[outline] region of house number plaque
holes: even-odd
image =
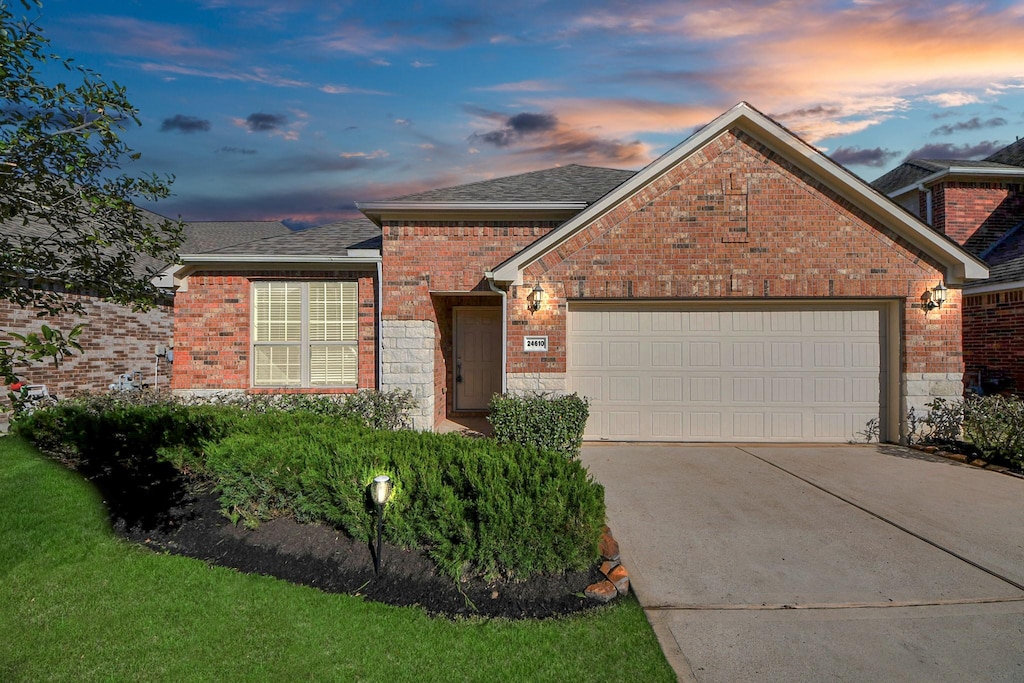
[[[544,352],[548,351],[548,336],[526,336],[524,339],[524,352]]]

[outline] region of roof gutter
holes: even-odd
[[[343,256],[311,255],[272,255],[216,254],[184,254],[180,256],[180,260],[183,265],[233,264],[270,263],[293,263],[316,264],[324,263],[337,264],[357,263],[362,264],[380,262],[382,258],[379,250],[349,250],[349,254]]]

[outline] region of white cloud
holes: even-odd
[[[941,93],[933,95],[927,95],[923,97],[924,100],[944,108],[963,106],[980,102],[980,100],[976,95],[958,91]]]

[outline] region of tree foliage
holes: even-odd
[[[83,312],[80,302],[64,293],[90,294],[142,309],[157,303],[159,294],[150,277],[174,261],[180,241],[180,224],[141,210],[133,203],[140,200],[155,201],[169,196],[171,177],[120,173],[121,163],[139,158],[119,136],[128,126],[140,125],[137,111],[130,103],[122,86],[105,80],[94,71],[51,53],[49,42],[29,13],[41,6],[38,0],[20,0],[22,14],[0,0],[0,222],[6,226],[0,234],[0,296],[22,307],[37,309],[41,316]],[[26,334],[0,348],[0,370],[7,382],[14,381],[14,369],[38,356],[41,351],[57,360],[73,352],[76,345],[64,343],[72,336],[52,332],[45,349]],[[43,71],[66,74],[68,81],[44,82]]]

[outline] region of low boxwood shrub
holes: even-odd
[[[492,577],[524,578],[535,574],[585,568],[595,561],[605,515],[603,488],[592,480],[580,463],[553,451],[446,434],[372,430],[357,423],[309,413],[288,415],[268,413],[247,416],[223,439],[205,447],[205,467],[215,478],[227,514],[251,524],[289,511],[302,521],[321,521],[340,527],[357,539],[370,541],[375,523],[368,497],[368,485],[377,474],[388,474],[396,485],[384,519],[387,541],[409,548],[424,548],[443,571],[456,579],[467,573]]]
[[[356,419],[371,428],[391,430],[406,429],[410,426],[409,411],[417,406],[417,402],[409,390],[396,389],[387,391],[362,390],[352,394],[336,395],[290,394],[248,394],[233,392],[223,392],[179,399],[187,405],[224,405],[237,407],[246,413],[264,413],[272,411],[300,411]]]
[[[557,451],[571,458],[578,457],[589,412],[589,406],[585,399],[574,393],[559,396],[542,394],[522,395],[494,395],[489,405],[490,413],[488,419],[493,428],[493,438],[500,443],[513,443]]]

